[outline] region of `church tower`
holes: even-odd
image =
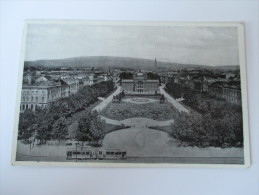
[[[155,64],[154,62],[155,68],[157,68],[157,61],[155,57]]]

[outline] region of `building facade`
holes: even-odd
[[[136,95],[151,95],[158,94],[159,92],[159,80],[150,80],[145,77],[143,73],[139,72],[133,79],[122,79],[121,83],[122,89],[123,89],[125,94]]]
[[[239,89],[232,88],[228,87],[224,87],[226,88],[223,88],[223,98],[224,98],[229,102],[235,104],[239,104],[240,106],[241,102],[241,90]]]
[[[22,89],[21,98],[20,111],[22,112],[28,109],[35,111],[36,108],[45,108],[53,102],[61,98],[66,97],[79,91],[79,81],[74,79],[63,79],[59,81],[61,82],[54,82],[50,81],[31,84],[23,84]]]
[[[241,105],[241,90],[240,86],[232,86],[227,84],[223,82],[215,82],[209,86],[209,94],[213,96],[218,98],[222,98],[231,103]]]
[[[20,111],[23,111],[29,109],[35,111],[36,108],[45,108],[52,102],[60,98],[61,96],[61,83],[47,82],[45,83],[38,84],[32,85],[23,85],[22,89],[21,98]]]

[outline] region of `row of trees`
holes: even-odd
[[[176,98],[184,97],[184,101],[183,103],[190,107],[194,110],[189,114],[183,113],[179,114],[172,126],[171,136],[187,144],[200,147],[211,146],[224,147],[239,146],[243,146],[243,133],[242,114],[242,110],[241,106],[232,104],[223,99],[213,97],[208,94],[203,93],[195,91],[188,87],[180,84],[175,84],[172,82],[166,84],[166,91]]]
[[[20,114],[19,126],[18,139],[23,140],[27,143],[32,143],[35,139],[39,139],[41,144],[46,143],[46,141],[52,139],[56,139],[60,142],[61,140],[65,139],[68,133],[68,125],[67,121],[65,117],[58,117],[57,115],[49,113],[49,115],[48,116],[44,110],[37,110],[37,114],[31,110],[26,110],[25,112]]]
[[[35,138],[39,140],[41,144],[45,144],[47,140],[56,139],[60,141],[66,138],[68,133],[68,125],[67,118],[73,114],[88,108],[89,105],[97,101],[99,96],[104,96],[111,92],[114,88],[114,83],[111,81],[105,81],[96,84],[92,86],[86,86],[77,93],[65,98],[56,101],[49,106],[45,109],[38,109],[34,112],[30,110],[26,110],[24,113],[20,113],[19,124],[18,139],[23,140],[30,142],[33,135],[35,135]]]

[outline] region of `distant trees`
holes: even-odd
[[[120,73],[120,74],[119,78],[122,79],[133,79],[133,74],[130,72],[124,72]]]
[[[154,80],[159,80],[159,85],[161,85],[161,80],[160,76],[156,73],[148,72],[147,75],[147,79]]]
[[[148,72],[147,75],[147,79],[155,80],[159,80],[160,78],[160,76],[158,74],[150,72]]]
[[[88,142],[93,146],[101,146],[100,140],[101,141],[104,137],[104,122],[105,121],[101,120],[100,116],[97,111],[87,111],[85,115],[80,118],[78,127],[76,135],[76,138],[77,140],[82,142],[82,147],[84,142]]]

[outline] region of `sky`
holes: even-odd
[[[207,65],[211,66],[218,65],[239,65],[238,48],[238,35],[236,27],[219,27],[175,26],[113,26],[103,26],[80,24],[66,24],[29,24],[27,30],[25,56],[25,60],[31,61],[45,59],[58,59],[83,56],[110,56],[129,57],[149,59],[153,59],[157,58],[158,61],[164,61],[177,63]]]

